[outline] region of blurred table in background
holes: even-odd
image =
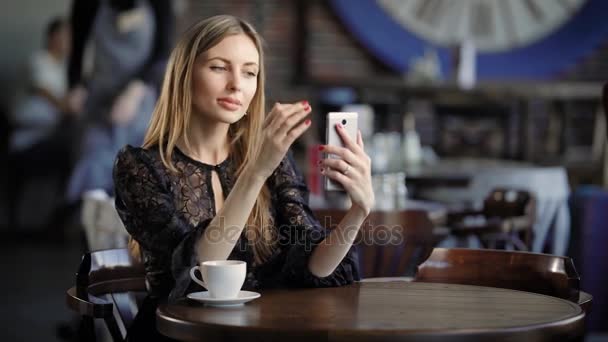
[[[506,169],[513,169],[533,166],[529,163],[509,160],[493,159],[465,158],[442,158],[438,162],[430,164],[418,163],[420,164],[406,164],[403,169],[406,174],[406,185],[411,196],[415,198],[418,197],[415,192],[419,189],[443,187],[458,188],[467,188],[476,174],[485,170]]]

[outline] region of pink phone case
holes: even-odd
[[[358,127],[358,113],[354,112],[331,112],[327,114],[326,139],[326,145],[344,146],[342,139],[336,130],[336,124],[341,123],[344,127],[345,130],[352,141],[356,142]],[[325,178],[325,190],[330,191],[344,191],[342,185],[326,177]],[[337,156],[329,153],[328,158],[340,158]]]

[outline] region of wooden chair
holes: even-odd
[[[423,210],[404,210],[388,212],[376,211],[371,212],[362,225],[354,244],[359,254],[359,262],[362,278],[414,276],[417,265],[429,256],[432,250],[434,242],[433,231],[433,225],[428,216],[427,212]],[[316,216],[322,225],[329,229],[334,229],[344,216],[346,212],[342,210],[328,210],[315,210]]]
[[[469,235],[473,234],[479,238],[486,248],[497,248],[501,243],[507,248],[512,246],[519,250],[530,251],[532,242],[532,231],[535,215],[535,200],[530,192],[522,190],[503,188],[495,188],[485,197],[482,210],[465,210],[448,213],[447,224],[451,233],[457,236]]]
[[[435,248],[427,260],[418,266],[418,272],[413,280],[418,282],[445,283],[485,286],[519,290],[543,294],[566,299],[579,304],[586,311],[590,309],[592,297],[588,294],[578,290],[580,279],[571,258],[546,254],[511,251],[479,249],[445,248]]]
[[[83,257],[76,275],[76,285],[67,291],[66,300],[69,308],[83,317],[79,330],[80,340],[95,341],[94,319],[103,319],[114,341],[123,341],[126,337],[127,330],[136,315],[139,302],[146,294],[145,274],[143,265],[133,260],[126,249],[111,249],[86,253]]]
[[[87,249],[96,251],[126,247],[129,237],[129,235],[122,222],[115,208],[114,199],[107,194],[105,190],[101,189],[96,189],[85,192],[82,197],[81,215],[81,222],[86,240]]]

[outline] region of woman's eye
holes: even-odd
[[[258,75],[254,72],[246,72],[247,76],[251,77],[255,77]]]
[[[214,71],[225,71],[226,69],[226,67],[220,66],[211,66],[210,69]]]

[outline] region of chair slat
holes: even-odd
[[[111,334],[114,341],[123,341],[126,337],[128,328],[137,314],[140,297],[146,295],[146,285],[143,265],[132,258],[127,249],[111,249],[86,253],[83,257],[76,276],[76,286],[69,289],[66,294],[66,302],[69,308],[81,315],[84,321],[91,318],[103,319]],[[87,329],[92,329],[93,325],[89,324],[82,324]],[[91,330],[87,335],[95,335]]]

